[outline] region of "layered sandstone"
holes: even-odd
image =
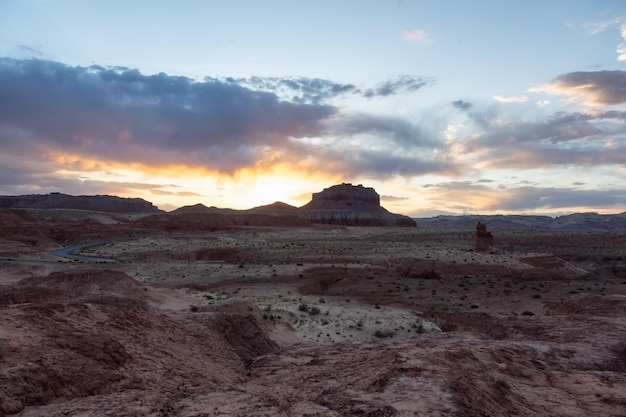
[[[373,188],[360,185],[355,186],[349,183],[345,183],[327,188],[320,192],[312,194],[312,201],[301,207],[298,215],[314,223],[346,225],[351,226],[391,226],[416,227],[415,221],[407,216],[391,213],[380,205],[380,196]]]

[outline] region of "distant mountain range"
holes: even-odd
[[[407,216],[391,213],[380,205],[380,196],[371,188],[344,183],[327,188],[318,193],[313,193],[311,202],[299,208],[282,202],[278,202],[245,210],[222,209],[214,207],[207,207],[201,204],[187,206],[174,210],[172,214],[206,213],[227,215],[246,214],[291,215],[310,221],[311,223],[353,226],[380,226],[403,227],[416,227],[415,221]]]
[[[349,184],[340,184],[325,189],[318,193],[313,193],[311,202],[299,208],[282,202],[278,202],[245,210],[211,207],[198,204],[179,208],[167,214],[176,215],[203,214],[216,214],[228,216],[246,215],[294,216],[312,223],[316,223],[355,226],[393,226],[450,229],[473,229],[478,221],[488,224],[489,230],[535,230],[590,231],[626,231],[626,213],[607,215],[602,215],[595,213],[577,213],[554,218],[548,216],[526,215],[442,215],[430,218],[418,218],[412,219],[403,215],[391,213],[380,205],[380,197],[373,188]],[[140,198],[125,198],[109,195],[75,196],[59,193],[42,195],[0,196],[0,208],[18,209],[66,209],[92,211],[111,213],[141,214],[146,215],[166,213],[149,202]]]
[[[576,213],[555,218],[547,216],[527,215],[480,215],[438,216],[430,218],[416,218],[417,227],[428,228],[455,229],[463,229],[474,228],[478,220],[488,225],[489,230],[550,230],[573,231],[626,231],[626,212],[619,214],[602,215],[595,213]]]

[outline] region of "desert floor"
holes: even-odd
[[[0,241],[0,266],[1,413],[25,415],[241,415],[330,416],[437,415],[445,416],[524,415],[626,415],[626,237],[624,233],[494,231],[495,245],[490,252],[474,252],[474,231],[388,228],[318,227],[310,228],[248,228],[239,230],[143,236],[84,249],[82,254],[115,259],[115,264],[60,260],[44,249],[18,239]]]

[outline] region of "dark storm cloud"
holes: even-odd
[[[229,151],[237,151],[240,145],[279,144],[289,137],[317,135],[321,128],[319,122],[337,112],[332,106],[295,104],[279,100],[273,93],[253,91],[235,84],[212,80],[196,83],[186,77],[175,77],[164,74],[145,76],[134,69],[107,69],[99,66],[83,67],[69,67],[58,63],[36,60],[20,61],[4,59],[0,61],[0,107],[4,109],[0,114],[0,125],[31,134],[39,144],[107,157],[120,161],[141,160],[148,148],[160,152],[177,151],[202,153],[213,148]],[[2,135],[3,146],[23,146],[24,144],[6,143],[11,138]]]
[[[372,97],[412,92],[426,85],[428,81],[406,76],[384,83],[367,93],[350,84],[343,84],[321,79],[293,78],[253,78],[245,80],[206,78],[201,81],[165,74],[145,75],[133,68],[93,66],[83,67],[42,60],[21,60],[2,58],[0,64],[0,142],[4,154],[25,161],[54,161],[54,155],[74,155],[74,162],[64,160],[63,164],[76,164],[76,172],[86,168],[87,163],[135,164],[156,169],[163,166],[184,165],[229,175],[243,168],[266,166],[274,161],[295,164],[302,160],[317,160],[321,171],[325,169],[324,150],[306,141],[311,138],[331,139],[344,134],[376,138],[376,147],[400,147],[407,152],[436,146],[436,142],[413,123],[399,118],[383,118],[365,114],[353,115],[326,101],[347,94]],[[397,158],[383,152],[368,152],[368,142],[357,146],[358,159],[349,158],[346,152],[336,151],[334,172],[358,174],[362,172],[393,173],[426,173],[430,168],[440,173],[443,164],[431,162],[420,163],[418,168],[411,165],[416,159]]]
[[[626,103],[626,71],[616,70],[611,71],[577,72],[562,74],[555,78],[545,85],[531,91],[540,91],[567,96],[568,100],[588,105],[614,105]]]

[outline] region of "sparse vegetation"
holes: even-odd
[[[394,336],[395,334],[393,330],[385,329],[387,330],[381,330],[379,329],[374,332],[374,336],[378,338],[389,338]]]
[[[495,380],[495,387],[500,390],[507,391],[509,391],[510,390],[510,386],[506,380],[500,378]]]

